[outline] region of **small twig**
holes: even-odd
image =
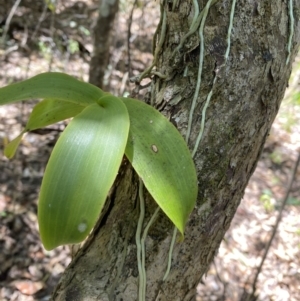
[[[13,6],[6,20],[3,34],[2,39],[2,43],[4,44],[11,20],[15,13],[21,1],[22,0],[17,0]]]
[[[55,43],[54,38],[55,28],[54,24],[55,26],[56,9],[56,5],[55,8],[52,10],[51,15],[50,32],[50,36],[52,40],[51,47],[51,51],[49,63],[48,70],[48,72],[51,72],[52,70],[53,59],[54,55],[53,54]]]
[[[275,225],[274,226],[272,234],[266,248],[260,264],[258,268],[253,282],[252,289],[252,293],[250,297],[250,301],[254,295],[256,290],[256,286],[259,275],[261,273],[262,267],[266,258],[271,245],[277,231],[277,229],[282,218],[283,211],[287,203],[289,195],[291,191],[293,182],[295,181],[297,171],[300,161],[300,152],[299,152],[297,160],[294,166],[286,193],[283,201],[280,208]]]
[[[132,6],[131,12],[130,13],[128,21],[127,36],[127,49],[128,65],[128,69],[129,77],[132,77],[131,60],[131,51],[130,47],[131,31],[133,16],[134,10],[137,4],[137,0],[135,0]]]
[[[41,24],[45,19],[48,6],[46,2],[45,2],[44,6],[43,11],[40,17],[33,33],[31,37],[31,39],[33,42],[35,38],[38,31],[39,31]]]

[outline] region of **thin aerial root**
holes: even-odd
[[[206,111],[209,105],[211,97],[213,93],[213,89],[215,84],[217,80],[217,75],[215,75],[211,90],[210,91],[208,95],[204,106],[202,110],[201,124],[199,133],[197,137],[195,145],[192,153],[192,157],[194,157],[196,153],[200,143],[201,139],[203,135],[205,124]]]
[[[214,0],[209,0],[203,10],[203,15],[199,29],[200,45],[199,66],[196,87],[192,102],[191,108],[189,114],[188,126],[186,136],[186,142],[188,142],[190,135],[194,113],[197,101],[199,94],[201,82],[202,73],[204,56],[204,37],[203,32],[204,26],[208,13],[210,6],[211,8],[212,2]]]
[[[163,278],[163,280],[164,282],[167,278],[170,272],[172,260],[172,256],[175,243],[177,233],[177,229],[174,225],[174,229],[172,238],[170,247],[169,251],[168,260],[167,269],[165,274]]]
[[[288,64],[290,59],[292,45],[292,41],[294,33],[294,24],[293,7],[293,0],[289,0],[289,17],[290,31],[289,35],[288,46],[287,48],[288,54],[286,62],[286,64]]]
[[[136,232],[136,236],[137,256],[138,267],[139,277],[139,301],[145,301],[145,297],[143,288],[145,287],[145,281],[146,283],[145,274],[145,268],[142,263],[142,257],[141,259],[142,254],[141,237],[142,226],[143,224],[145,212],[145,203],[143,193],[143,183],[142,179],[139,179],[139,189],[140,209],[140,213]]]
[[[235,12],[236,0],[232,0],[232,3],[230,15],[230,20],[228,29],[227,38],[227,47],[224,58],[225,58],[225,65],[229,56],[230,49],[231,43],[231,35],[233,26],[234,12]]]

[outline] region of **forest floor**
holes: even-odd
[[[61,247],[49,252],[44,250],[40,242],[37,225],[37,208],[38,194],[45,166],[57,137],[65,127],[65,122],[27,135],[24,139],[14,159],[8,161],[3,154],[3,148],[7,142],[18,135],[24,126],[35,101],[31,101],[0,107],[0,301],[18,301],[49,300],[52,291],[64,270],[71,260],[71,250],[67,247]],[[286,192],[289,179],[300,149],[300,56],[294,64],[294,70],[280,111],[275,121],[261,157],[229,230],[222,243],[217,257],[198,288],[197,300],[207,300],[242,301],[251,289],[257,269],[273,229],[280,205]],[[24,79],[45,71],[56,71],[65,72],[87,81],[92,45],[91,35],[97,11],[97,0],[77,1],[69,0],[57,5],[55,14],[44,7],[44,1],[23,0],[16,10],[6,34],[6,41],[0,45],[0,86]],[[278,229],[257,282],[257,300],[274,300],[279,301],[300,300],[300,173],[298,169],[298,182],[294,185]],[[133,13],[130,42],[132,72],[129,76],[128,62],[128,17],[131,13],[132,3],[121,1],[118,19],[111,49],[111,57],[105,79],[106,86],[114,95],[123,95],[130,92],[134,85],[129,83],[129,77],[139,74],[151,63],[152,58],[151,49],[152,37],[159,19],[158,5],[153,1],[143,1]],[[0,20],[2,36],[5,32],[5,21],[15,1],[0,0]]]

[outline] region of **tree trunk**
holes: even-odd
[[[105,73],[109,60],[110,49],[111,41],[111,36],[113,28],[115,17],[118,11],[119,5],[119,0],[99,0],[99,13],[96,24],[94,28],[94,46],[93,53],[90,65],[89,80],[90,83],[103,89],[103,81]]]
[[[189,142],[190,148],[193,152],[200,129],[201,121],[205,121],[203,135],[194,157],[198,173],[199,189],[197,204],[191,215],[186,228],[184,241],[176,242],[173,253],[171,270],[166,281],[162,280],[166,270],[173,227],[162,212],[151,228],[146,240],[147,300],[194,300],[196,292],[195,288],[211,263],[227,230],[240,202],[249,179],[254,170],[273,121],[278,111],[291,71],[291,64],[299,47],[300,35],[300,25],[299,21],[300,1],[294,1],[294,33],[292,39],[290,61],[286,64],[291,21],[288,1],[276,0],[237,1],[233,22],[230,53],[226,63],[224,57],[228,44],[227,36],[232,2],[228,0],[218,1],[210,8],[204,28],[204,59],[201,85],[196,104]],[[127,301],[138,300],[138,271],[136,253],[135,234],[139,212],[137,177],[132,170],[128,162],[124,162],[98,226],[66,271],[53,296],[53,300],[120,300]],[[180,51],[173,52],[189,29],[194,13],[193,1],[188,0],[174,1],[174,8],[171,1],[164,1],[163,10],[166,20],[166,36],[162,41],[164,21],[160,22],[157,39],[158,43],[163,42],[161,51],[157,50],[156,71],[166,76],[160,77],[155,75],[152,93],[155,105],[174,123],[184,136],[187,132],[188,118],[197,83],[201,45],[198,30],[185,41]],[[146,222],[148,222],[157,206],[148,194],[146,200]],[[199,1],[200,12],[208,2]],[[206,100],[211,91],[212,95],[209,104]],[[207,109],[204,115],[206,103]]]

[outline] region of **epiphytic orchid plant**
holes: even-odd
[[[94,86],[62,73],[44,73],[27,80],[0,88],[0,105],[35,98],[44,99],[34,107],[24,130],[5,147],[4,153],[8,158],[12,158],[25,133],[73,117],[55,145],[46,168],[41,187],[38,209],[38,219],[41,238],[44,247],[49,250],[64,244],[78,243],[84,240],[94,226],[105,203],[107,195],[117,175],[124,153],[147,189],[159,206],[182,234],[188,217],[194,206],[197,194],[197,180],[195,168],[188,147],[179,132],[164,116],[152,107],[136,99],[116,97]]]

